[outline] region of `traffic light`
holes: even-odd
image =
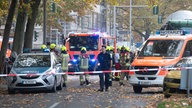
[[[158,17],[158,24],[162,24],[162,16],[160,14]]]
[[[55,2],[52,2],[51,5],[51,10],[54,14],[56,11],[56,6]]]
[[[159,9],[158,5],[154,5],[153,8],[153,14],[156,15],[159,13]]]

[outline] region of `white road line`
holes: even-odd
[[[62,102],[58,102],[56,103],[55,103],[51,106],[48,108],[54,108]]]

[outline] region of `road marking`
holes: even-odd
[[[48,108],[54,108],[59,104],[62,102],[58,102],[56,103],[55,103],[51,106]]]

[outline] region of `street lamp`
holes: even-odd
[[[43,0],[43,44],[46,44],[46,40],[45,42],[46,36],[46,17],[47,19],[46,14],[46,0]]]

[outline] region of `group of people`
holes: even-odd
[[[46,45],[43,44],[41,47],[42,51],[44,52],[48,52],[52,53],[54,52],[57,56],[58,54],[58,57],[61,62],[62,71],[64,72],[68,72],[69,66],[68,68],[68,63],[70,60],[70,56],[67,51],[67,48],[64,46],[61,47],[61,53],[59,54],[57,50],[56,52],[56,46],[54,43],[50,44],[49,50]],[[82,47],[81,49],[81,53],[78,58],[79,71],[88,71],[89,65],[89,55],[86,54],[86,50],[87,51],[85,47]],[[85,85],[83,84],[90,85],[89,76],[88,74],[82,75],[81,73],[80,78],[80,85]],[[67,74],[64,74],[63,77],[64,81],[63,86],[66,87],[67,85]]]
[[[128,70],[130,67],[130,65],[134,58],[134,54],[131,52],[129,48],[124,46],[120,47],[117,47],[117,51],[115,54],[113,47],[109,46],[105,46],[103,45],[101,49],[101,51],[98,55],[94,71],[98,70],[103,71],[109,71],[113,69],[111,68],[115,68],[117,70]],[[56,46],[55,44],[50,44],[50,52],[52,52],[56,53],[61,61],[62,67],[63,72],[68,72],[68,63],[70,60],[70,56],[67,52],[67,48],[64,46],[61,47],[61,54],[57,54],[59,53],[55,50]],[[107,72],[103,72],[105,73],[99,73],[100,83],[100,87],[98,90],[98,91],[103,92],[104,90],[108,92],[109,86],[112,86],[113,73]],[[89,67],[89,55],[85,53],[87,51],[85,47],[82,47],[81,49],[81,53],[78,58],[79,71],[83,72],[87,72]],[[80,85],[85,85],[83,84],[90,85],[89,77],[88,73],[84,75],[80,74]],[[119,84],[120,86],[124,86],[124,85],[123,81],[125,77],[128,79],[128,72],[123,72],[121,73],[117,73],[121,75],[120,76]],[[64,74],[63,77],[64,81],[63,86],[66,87],[67,85],[67,74]],[[46,46],[47,45],[42,45],[42,51],[48,50]]]
[[[100,63],[99,68],[100,70],[104,71],[108,70],[112,70],[112,68],[115,68],[117,70],[129,70],[130,68],[130,66],[135,56],[133,55],[135,54],[130,51],[129,47],[121,46],[123,47],[117,47],[117,51],[118,52],[114,53],[114,50],[112,46],[102,46],[101,52],[98,56],[98,63]],[[105,86],[105,91],[108,91],[109,86],[112,86],[112,83],[113,75],[118,74],[120,74],[120,78],[119,83],[120,86],[124,86],[124,85],[123,81],[125,77],[126,77],[128,81],[128,72],[124,72],[120,73],[114,73],[116,74],[108,73],[101,73],[99,74],[100,80],[100,88],[101,89],[97,90],[101,92],[104,91],[104,84]],[[105,80],[104,78],[105,75]]]

